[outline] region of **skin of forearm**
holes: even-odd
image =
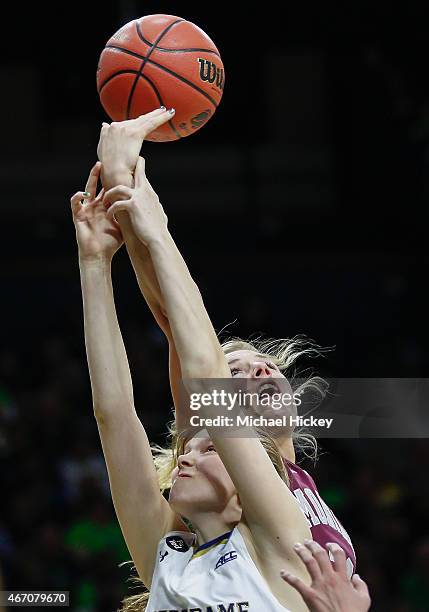
[[[127,249],[137,280],[140,289],[156,320],[167,337],[171,336],[171,332],[167,317],[164,301],[149,251],[145,245],[139,241],[132,240],[132,242],[127,245]]]
[[[180,381],[182,377],[181,369],[177,352],[174,342],[162,295],[149,250],[136,236],[127,213],[122,211],[117,214],[117,218],[136,277],[140,290],[156,321],[168,340],[169,348],[169,374],[171,391],[176,411],[176,419],[180,419],[180,400],[181,391]],[[130,187],[134,186],[134,177],[130,172],[118,170],[109,171],[109,167],[102,167],[102,182],[105,189],[109,189],[120,184]]]
[[[116,314],[111,277],[111,262],[101,259],[97,261],[79,261],[83,302],[85,339],[89,371],[93,397],[93,402],[95,417],[100,418],[113,414],[134,412],[132,381],[125,349]]]
[[[166,312],[170,325],[173,339],[179,356],[183,378],[195,378],[230,377],[230,372],[220,345],[204,305],[201,294],[167,228],[150,244],[149,248],[154,268],[164,300]]]
[[[138,239],[133,230],[129,216],[126,212],[120,211],[116,215],[136,276],[141,291],[158,324],[167,337],[171,340],[171,332],[166,313],[164,301],[154,269],[149,251],[145,245]],[[106,191],[118,185],[124,185],[128,187],[133,187],[134,183],[134,176],[128,171],[115,171],[109,172],[102,168],[102,182]]]

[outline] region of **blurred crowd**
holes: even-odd
[[[92,409],[82,332],[78,323],[72,333],[54,332],[32,337],[31,344],[3,344],[0,353],[0,482],[3,502],[0,517],[0,559],[6,590],[70,590],[71,610],[75,612],[104,612],[116,610],[125,594],[135,592],[129,578],[134,575],[131,564],[119,565],[130,558],[116,519],[109,491],[108,479]],[[426,440],[322,440],[318,464],[302,463],[314,477],[321,493],[348,530],[356,549],[358,573],[369,583],[374,610],[380,612],[422,612],[429,609],[429,539],[425,527],[429,513],[429,495],[425,482],[429,467],[429,445]],[[125,326],[127,349],[133,373],[137,410],[153,442],[162,442],[166,423],[171,416],[171,401],[168,388],[166,343],[154,325],[149,323],[140,327]]]

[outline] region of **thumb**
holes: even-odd
[[[113,220],[117,221],[115,216],[117,212],[122,211],[126,211],[130,212],[131,208],[131,201],[129,200],[123,200],[115,203],[110,206],[106,213],[106,215],[108,219],[113,221]]]
[[[143,157],[139,157],[136,165],[134,177],[135,179],[135,187],[137,188],[141,186],[146,182],[145,167],[145,160]]]
[[[72,196],[70,200],[72,212],[73,216],[77,215],[77,214],[82,207],[82,202],[85,197],[85,192],[81,191],[77,192]]]

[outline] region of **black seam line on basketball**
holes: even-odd
[[[146,75],[142,74],[143,79],[145,79],[153,89],[157,97],[160,104],[160,106],[165,106],[159,91],[153,82]],[[174,132],[178,138],[182,138],[181,134],[178,132],[171,119],[170,121],[169,119],[168,123],[170,127]]]
[[[116,49],[117,50],[133,56],[141,60],[146,59],[146,56],[137,53],[128,49],[115,45],[106,45],[106,48]]]
[[[138,71],[129,69],[130,70],[123,70],[115,72],[114,74],[109,77],[101,84],[99,89],[98,92],[100,94],[105,85],[118,75],[123,74],[138,74]]]
[[[214,54],[220,58],[220,54],[214,50],[203,48],[187,48],[171,49],[155,46],[155,49],[162,52],[178,53],[183,52],[205,52]],[[138,22],[136,25],[138,34],[140,38],[143,42],[149,46],[152,46],[152,43],[145,38],[142,33]]]
[[[169,73],[198,91],[203,95],[217,108],[217,105],[213,98],[203,90],[199,88],[199,87],[173,71],[156,62],[127,49],[114,45],[109,45],[106,47],[115,49],[122,52],[136,57],[140,59],[144,58],[150,63]]]
[[[121,47],[117,45],[109,44],[104,48],[110,48],[122,51],[140,59],[144,59],[145,56],[132,51],[126,48]],[[206,49],[199,49],[193,48],[191,49],[187,49],[171,50],[173,52],[177,53],[194,51],[209,52],[216,53]],[[157,47],[156,50],[164,51],[164,49]],[[167,49],[166,48],[165,51],[171,51]],[[216,54],[220,59],[220,55]]]
[[[139,72],[136,76],[130,92],[127,105],[126,118],[129,119],[130,111],[132,100],[137,84],[139,77],[143,72],[145,66],[149,58],[155,47],[160,41],[165,34],[178,23],[182,21],[182,19],[178,19],[172,23],[167,26],[161,33],[155,41],[145,58],[144,58],[140,67]],[[137,21],[136,23],[136,30],[137,28]]]

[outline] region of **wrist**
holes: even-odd
[[[146,238],[144,243],[145,243],[150,253],[159,249],[163,249],[169,246],[172,242],[172,238],[170,233],[166,227],[161,230],[161,231],[156,233],[154,236]]]
[[[102,165],[102,170],[101,174],[102,184],[106,191],[118,185],[124,185],[128,187],[132,187],[134,183],[134,179],[133,172],[129,168],[125,167],[116,167],[110,171],[104,171]]]
[[[105,253],[100,254],[96,255],[86,255],[79,253],[79,266],[82,268],[94,268],[106,269],[111,267],[112,256]]]

